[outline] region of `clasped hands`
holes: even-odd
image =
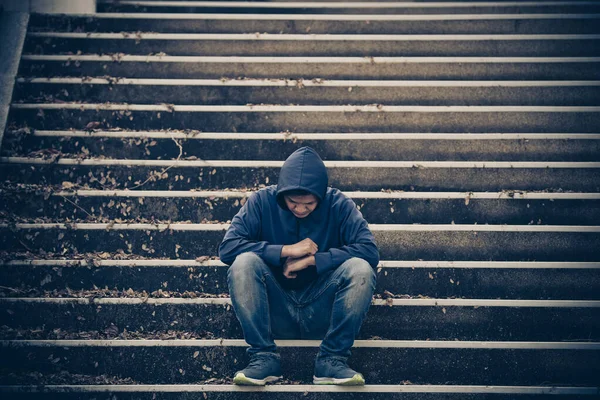
[[[306,268],[311,265],[315,265],[315,261],[314,256],[318,250],[318,246],[309,238],[307,238],[293,245],[284,245],[281,252],[281,258],[287,258],[283,268],[283,274],[286,278],[291,279],[296,278],[297,272]]]

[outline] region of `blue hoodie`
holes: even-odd
[[[318,275],[326,273],[336,268],[349,258],[358,257],[367,261],[375,269],[379,261],[379,253],[373,236],[360,212],[354,202],[337,189],[328,187],[327,169],[319,156],[312,148],[302,147],[290,155],[282,166],[277,185],[270,186],[253,193],[235,216],[219,248],[220,259],[229,266],[240,253],[254,252],[266,262],[285,288],[299,288],[305,286]],[[283,276],[282,269],[285,260],[280,257],[283,245],[292,245],[306,238],[310,238],[317,244],[319,251],[315,256],[316,265],[300,271],[295,279],[288,279]],[[296,218],[285,204],[284,193],[296,189],[300,189],[310,192],[318,198],[318,206],[305,218]]]

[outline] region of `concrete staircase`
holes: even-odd
[[[32,15],[1,151],[0,260],[0,396],[5,399],[468,399],[600,398],[600,1],[390,2],[251,2],[99,1],[97,15]],[[377,294],[354,350],[350,365],[363,372],[368,384],[365,388],[316,387],[310,384],[318,341],[280,341],[286,382],[264,388],[242,388],[231,385],[230,376],[246,363],[245,344],[227,295],[226,270],[215,252],[228,223],[252,190],[276,183],[279,168],[288,154],[305,144],[318,150],[330,170],[330,183],[353,198],[374,231],[381,253]]]

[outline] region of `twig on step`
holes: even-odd
[[[171,137],[171,138],[179,148],[179,154],[173,164],[167,167],[160,172],[159,176],[161,176],[167,171],[176,165],[178,161],[179,161],[181,157],[183,152],[183,148],[181,144],[173,137]],[[153,175],[150,175],[145,181],[133,187],[129,188],[131,190],[138,188],[144,185],[153,178]]]

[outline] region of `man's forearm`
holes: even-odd
[[[301,258],[293,258],[291,257],[287,258],[286,262],[283,267],[283,271],[284,275],[288,278],[294,278],[296,273],[305,269],[315,264],[315,257],[311,255],[312,256],[305,256]]]
[[[293,257],[291,257],[288,252],[287,254],[285,251],[286,246],[283,246],[281,253],[281,258],[289,258],[287,257],[294,259],[302,259],[307,267],[312,265],[316,265],[315,255],[310,255],[297,258]]]
[[[307,257],[305,262],[307,267],[311,266],[316,265],[315,255],[311,255]]]
[[[292,257],[291,250],[290,251],[291,246],[289,245],[285,245],[282,247],[281,254],[281,258],[285,258]],[[310,265],[314,265],[314,256],[312,255],[310,256],[313,264],[308,264]]]

